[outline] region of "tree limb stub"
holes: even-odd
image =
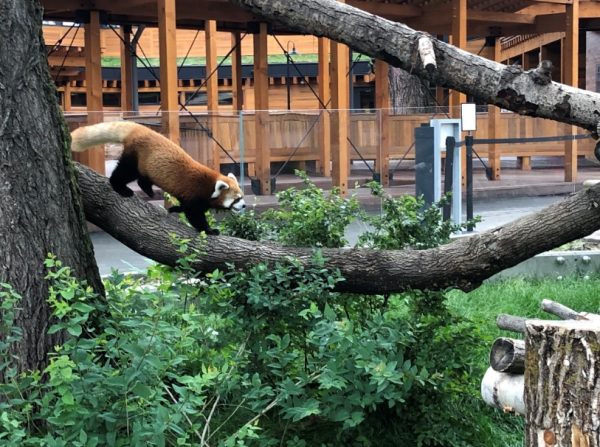
[[[345,44],[357,51],[375,58],[380,59],[440,86],[446,87],[472,95],[475,99],[526,115],[541,117],[579,126],[595,133],[600,116],[600,94],[553,82],[539,83],[539,71],[524,71],[520,68],[501,64],[469,53],[437,40],[433,40],[437,65],[436,71],[430,71],[414,57],[414,48],[416,31],[402,24],[388,20],[334,0],[230,0],[235,4],[245,8],[268,20],[283,24],[295,31],[326,37]]]
[[[510,224],[467,238],[459,238],[451,243],[434,249],[391,251],[364,249],[322,249],[329,268],[339,270],[346,280],[338,284],[337,290],[367,294],[383,294],[405,291],[410,289],[439,290],[451,287],[467,290],[475,288],[485,279],[534,255],[587,235],[600,228],[600,185],[579,192],[535,214],[524,217]],[[107,179],[82,165],[76,164],[86,217],[90,221],[135,251],[160,263],[173,266],[180,256],[171,241],[170,234],[193,239],[198,233],[180,222],[174,215],[168,215],[165,210],[135,197],[125,198],[114,192]],[[193,268],[206,272],[232,264],[239,268],[262,262],[276,262],[292,256],[308,264],[312,256],[313,249],[287,247],[272,243],[255,242],[224,236],[208,236],[206,246],[200,247],[204,253]]]

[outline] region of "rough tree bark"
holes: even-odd
[[[475,100],[499,106],[522,114],[546,118],[582,127],[595,133],[600,116],[600,95],[595,93],[552,82],[548,83],[535,70],[525,71],[517,67],[510,67],[466,52],[438,40],[433,40],[438,69],[430,73],[422,64],[416,55],[418,38],[423,35],[402,24],[387,20],[334,0],[230,0],[235,4],[246,8],[267,20],[279,22],[298,32],[327,37],[350,46],[356,51],[387,62],[434,84],[472,95]]]
[[[596,321],[551,321],[529,320],[527,324],[525,386],[526,426],[526,445],[531,447],[564,446],[596,447],[600,446],[600,375],[598,374],[600,354],[600,329]]]
[[[322,249],[330,268],[339,269],[346,280],[338,285],[338,290],[368,294],[382,294],[414,289],[442,289],[453,286],[467,291],[477,286],[485,279],[536,254],[590,234],[600,227],[600,185],[582,191],[533,215],[525,217],[515,222],[469,238],[461,238],[440,248],[418,251],[409,250],[391,251],[359,249]],[[174,266],[179,256],[169,237],[172,232],[182,238],[195,238],[197,232],[179,222],[175,216],[168,216],[164,209],[149,204],[136,197],[124,198],[113,191],[107,179],[81,165],[77,165],[86,218],[138,253],[164,264]],[[204,254],[194,266],[197,270],[206,272],[225,267],[229,263],[242,267],[260,262],[274,262],[293,255],[306,263],[310,262],[312,249],[286,247],[276,244],[255,242],[224,236],[209,236],[205,247],[199,247]]]
[[[388,74],[391,106],[394,114],[400,114],[421,113],[425,107],[433,106],[432,97],[423,83],[419,78],[399,68],[390,66]]]
[[[0,163],[0,283],[8,283],[22,295],[16,322],[23,332],[22,341],[13,347],[13,362],[20,370],[42,368],[46,360],[46,353],[60,341],[61,334],[48,335],[47,330],[50,323],[50,311],[47,302],[48,291],[43,262],[48,253],[52,253],[73,269],[75,275],[88,281],[98,293],[103,290],[86,226],[73,167],[70,161],[69,134],[57,102],[56,91],[49,73],[42,34],[42,9],[36,0],[0,0]]]

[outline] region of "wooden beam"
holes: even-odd
[[[157,0],[159,27],[160,76],[161,108],[162,114],[163,134],[178,145],[180,140],[179,121],[179,107],[178,98],[177,73],[176,19],[175,0]]]
[[[579,0],[574,0],[573,3],[566,6],[565,39],[565,43],[563,57],[563,79],[565,84],[578,87],[579,59]],[[577,140],[565,141],[565,182],[573,182],[577,180]],[[571,134],[576,134],[578,128],[571,126],[569,130]]]
[[[133,66],[130,47],[131,41],[131,28],[127,27],[121,26],[119,32],[122,39],[120,46],[121,72],[121,112],[129,112],[133,110],[133,98],[131,86],[133,74],[133,70],[138,68]]]
[[[500,61],[506,60],[533,49],[541,47],[553,42],[558,41],[564,37],[564,32],[557,32],[555,33],[549,33],[538,36],[534,36],[508,48],[502,48],[501,50]],[[541,60],[545,60],[544,56]]]
[[[269,127],[269,103],[268,92],[269,88],[268,65],[267,59],[268,55],[268,46],[267,23],[262,22],[259,26],[259,32],[253,35],[254,53],[254,92],[256,116],[255,121],[256,154],[255,155],[256,175],[260,185],[260,193],[264,195],[272,194],[270,180],[270,164]]]
[[[491,25],[502,24],[535,24],[535,15],[518,13],[510,13],[491,11],[468,10],[468,22],[484,22]]]
[[[93,124],[98,123],[103,121],[102,83],[101,60],[100,29],[99,11],[90,11],[89,22],[85,24],[85,56],[86,78],[86,101],[88,117],[87,124]],[[99,146],[75,155],[74,159],[90,167],[101,174],[105,174],[105,153],[104,146]]]
[[[420,17],[423,13],[421,8],[415,5],[394,3],[379,3],[361,0],[348,0],[346,3],[350,5],[379,16],[392,20],[402,19],[412,17]]]
[[[231,34],[231,42],[232,48],[235,48],[231,56],[232,64],[232,102],[233,110],[240,111],[243,109],[244,99],[242,80],[242,53],[241,36],[240,32],[235,32]]]
[[[331,174],[331,132],[330,113],[323,105],[331,107],[330,68],[330,40],[321,36],[318,40],[318,92],[320,100],[319,108],[323,110],[320,121],[318,130],[319,134],[320,158],[320,165],[318,171],[324,176],[329,177]]]
[[[381,60],[376,60],[375,65],[375,106],[379,111],[379,150],[376,160],[376,164],[379,169],[381,177],[381,184],[388,187],[390,182],[389,173],[390,147],[390,109],[391,105],[390,98],[389,79],[388,75],[389,65]]]
[[[218,126],[218,94],[217,51],[217,23],[213,20],[205,21],[206,74],[207,78],[206,83],[207,97],[208,125],[209,129],[212,133],[212,138],[209,137],[208,152],[207,157],[208,165],[216,171],[220,171],[220,156],[219,147],[216,142],[219,141]]]
[[[349,80],[348,76],[349,68],[349,49],[347,46],[331,41],[331,65],[330,69],[331,77],[332,114],[331,131],[332,171],[332,184],[340,189],[340,193],[343,195],[347,194],[348,188],[349,162],[349,146],[348,142],[349,130]]]

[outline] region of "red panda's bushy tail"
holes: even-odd
[[[85,151],[87,148],[107,143],[122,143],[132,131],[141,126],[141,125],[133,122],[121,121],[106,122],[78,128],[74,130],[71,134],[72,139],[71,150],[77,152]]]

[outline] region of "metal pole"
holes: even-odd
[[[467,221],[471,221],[473,218],[473,137],[470,133],[465,137],[466,153],[466,190],[466,199]],[[468,224],[467,231],[473,231],[474,225],[472,224]]]

